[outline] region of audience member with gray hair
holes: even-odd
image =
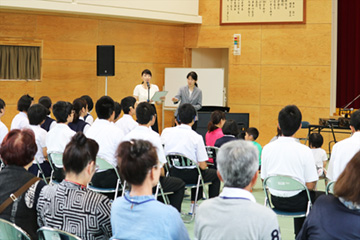
[[[254,197],[250,192],[251,188],[255,185],[258,175],[258,152],[255,146],[250,142],[242,140],[236,140],[224,144],[220,149],[217,156],[218,170],[218,176],[220,180],[224,182],[224,187],[221,193],[218,197],[204,201],[200,206],[195,221],[195,233],[196,239],[272,239],[280,239],[279,227],[276,215],[271,209],[257,203]]]

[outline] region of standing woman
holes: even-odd
[[[142,80],[143,80],[141,84],[137,85],[134,90],[133,95],[139,103],[140,102],[149,102],[154,109],[156,114],[156,108],[154,104],[155,103],[151,101],[151,99],[156,92],[160,90],[159,89],[157,85],[149,83],[152,77],[152,74],[150,70],[146,69],[142,71],[141,76]],[[154,126],[153,124],[152,128],[154,131],[159,132],[158,127],[158,125],[157,116],[156,116]],[[161,104],[161,102],[156,102],[157,104]]]
[[[180,101],[181,101],[179,106],[175,113],[175,117],[177,116],[179,107],[184,104],[187,103],[191,104],[195,109],[196,111],[196,117],[194,123],[192,127],[193,130],[196,130],[197,127],[198,115],[197,111],[201,109],[202,105],[202,91],[198,88],[197,81],[198,77],[196,73],[197,72],[192,71],[187,74],[187,86],[184,86],[180,88],[177,94],[173,99],[172,97],[172,101],[176,104]]]

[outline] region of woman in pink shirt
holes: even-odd
[[[208,124],[208,131],[205,136],[205,140],[206,146],[214,146],[216,140],[224,136],[223,131],[222,133],[222,128],[226,120],[225,117],[225,113],[221,111],[217,110],[211,113],[211,119]],[[209,162],[213,162],[213,159],[209,159]]]

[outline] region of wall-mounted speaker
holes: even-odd
[[[115,47],[114,45],[98,45],[97,48],[97,76],[114,76],[115,70],[115,55],[114,51]]]

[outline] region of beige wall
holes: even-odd
[[[104,77],[96,77],[96,45],[103,44],[115,45],[116,77],[109,77],[108,94],[118,101],[124,96],[131,95],[134,86],[140,82],[140,73],[145,68],[150,68],[153,72],[153,82],[162,88],[164,81],[164,67],[191,67],[191,54],[186,48],[229,48],[229,75],[228,104],[231,108],[231,112],[250,112],[250,125],[258,128],[260,132],[259,143],[264,145],[276,134],[277,115],[280,109],[287,104],[297,104],[303,113],[303,119],[316,124],[319,117],[328,117],[330,106],[331,21],[331,0],[307,0],[306,9],[306,24],[280,24],[219,26],[220,2],[213,0],[199,0],[199,13],[203,18],[203,25],[172,25],[141,22],[131,22],[119,19],[109,19],[71,15],[61,16],[54,16],[24,12],[15,13],[7,12],[0,12],[0,38],[40,40],[43,45],[43,73],[41,82],[1,82],[0,95],[7,103],[7,113],[3,120],[9,126],[12,118],[16,113],[16,102],[20,95],[28,93],[37,99],[44,94],[50,96],[54,102],[61,99],[70,101],[83,94],[87,94],[96,99],[104,94]],[[239,32],[242,36],[241,56],[232,56],[232,36]],[[172,114],[166,114],[165,126],[170,126]],[[301,138],[307,133],[303,130],[297,135]],[[158,113],[161,120],[161,111],[158,107]]]
[[[200,0],[199,14],[204,18],[201,26],[194,25],[186,27],[185,38],[185,48],[229,48],[229,77],[228,104],[232,112],[250,112],[250,125],[258,128],[260,132],[259,143],[264,145],[276,134],[277,114],[282,107],[289,104],[296,104],[303,113],[303,119],[316,124],[319,117],[328,117],[330,105],[330,74],[331,52],[331,0],[307,0],[306,9],[306,24],[280,24],[219,26],[219,20],[220,4],[213,0]],[[242,40],[241,56],[232,55],[233,34],[241,34]],[[306,135],[306,130],[302,130],[296,135],[302,137]]]

